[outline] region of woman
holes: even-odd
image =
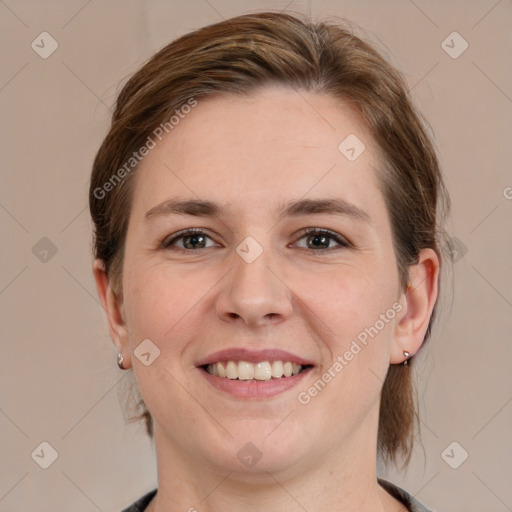
[[[388,463],[409,462],[417,416],[411,374],[414,358],[429,336],[439,289],[442,237],[442,211],[449,203],[433,145],[421,120],[408,98],[404,79],[369,45],[340,23],[313,23],[287,14],[259,13],[230,19],[187,34],[159,51],[127,82],[118,98],[110,129],[95,159],[90,188],[90,206],[95,232],[94,274],[122,370],[133,369],[149,436],[154,437],[158,466],[158,486],[126,510],[151,512],[245,510],[427,511],[426,507],[401,488],[376,476],[377,455]]]

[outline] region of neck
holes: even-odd
[[[146,512],[217,512],[221,510],[228,512],[237,512],[241,510],[248,512],[277,512],[283,510],[317,512],[328,510],[340,512],[371,512],[406,511],[405,507],[378,485],[376,473],[376,441],[375,430],[358,429],[351,439],[346,440],[339,451],[330,450],[323,456],[316,456],[306,463],[275,472],[263,470],[257,472],[253,469],[250,474],[231,471],[217,467],[206,461],[193,460],[191,456],[170,440],[155,423],[155,443],[157,447],[158,475],[158,492]]]

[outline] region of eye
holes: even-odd
[[[167,238],[160,244],[160,248],[165,249],[171,247],[180,251],[186,251],[209,248],[205,245],[207,239],[212,239],[201,230],[193,229],[187,229],[171,236],[173,238]],[[181,242],[184,244],[181,247],[176,245],[177,242]]]
[[[335,241],[340,246],[347,248],[353,247],[350,242],[349,242],[343,237],[335,233],[328,230],[313,228],[308,228],[303,234],[299,240],[306,239],[306,249],[311,250],[317,253],[323,253],[336,248],[334,247],[330,247],[331,241]]]
[[[187,229],[170,236],[163,240],[158,248],[167,249],[171,248],[183,252],[188,252],[218,246],[217,244],[207,246],[207,240],[213,240],[204,231],[196,229]],[[341,247],[349,248],[353,245],[343,237],[334,232],[328,230],[315,228],[308,228],[303,233],[299,240],[306,239],[306,245],[305,249],[320,254],[331,251],[336,248],[330,246],[332,241],[336,242]]]

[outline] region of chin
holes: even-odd
[[[213,463],[226,472],[233,472],[234,478],[250,482],[263,481],[268,481],[269,474],[286,473],[292,469],[297,470],[307,458],[307,449],[304,445],[305,435],[291,435],[284,429],[280,436],[277,430],[269,435],[260,428],[258,432],[245,431],[244,435],[238,435],[233,439],[229,438],[222,449],[217,444],[215,453],[211,453],[209,457]]]

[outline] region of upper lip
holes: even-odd
[[[242,348],[229,348],[211,354],[197,362],[195,366],[199,367],[221,361],[245,361],[253,363],[257,363],[267,361],[279,361],[290,362],[302,365],[313,365],[314,363],[292,353],[279,349],[250,350]]]

